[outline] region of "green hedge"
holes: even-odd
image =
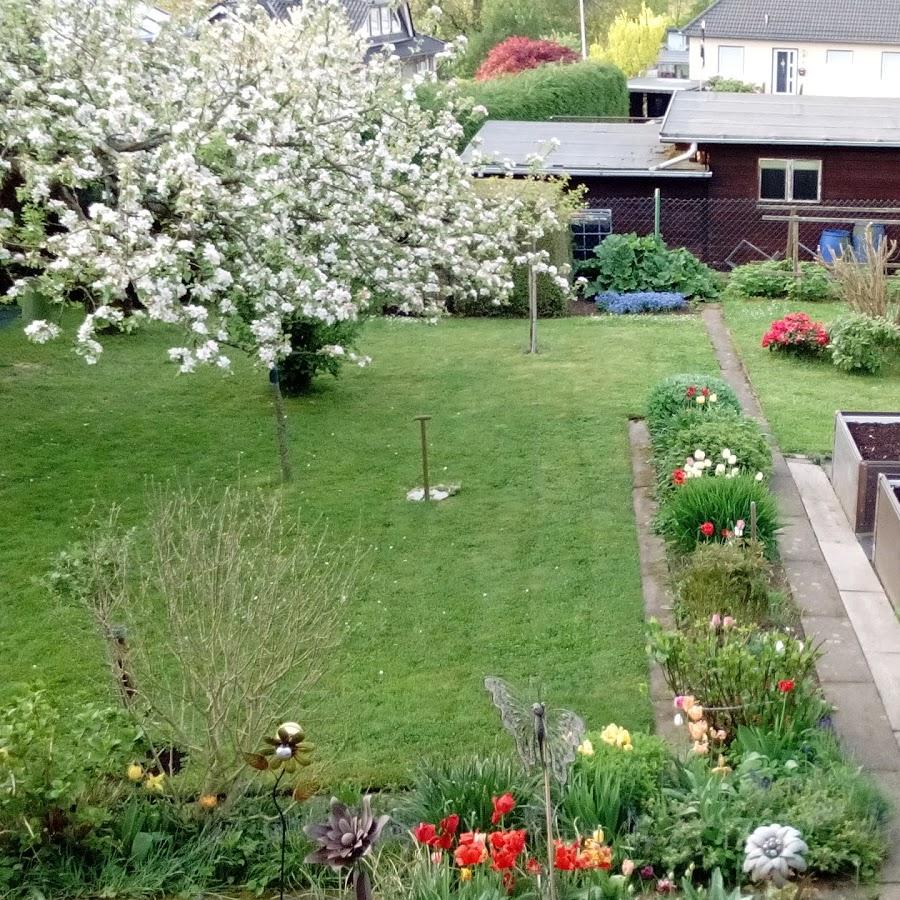
[[[546,121],[555,116],[592,117],[628,117],[629,99],[625,75],[617,68],[608,64],[586,61],[578,63],[560,65],[550,64],[514,75],[505,76],[483,82],[467,82],[460,87],[462,95],[471,96],[475,104],[487,108],[490,119],[537,121]],[[464,122],[466,143],[477,133],[483,121],[479,118]]]

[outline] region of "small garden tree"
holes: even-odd
[[[363,66],[364,41],[352,33],[337,0],[313,0],[295,11],[292,24],[271,20],[257,2],[238,3],[211,21],[205,0],[172,19],[152,42],[140,38],[135,0],[0,0],[4,36],[0,52],[0,178],[15,189],[16,203],[0,209],[0,263],[16,273],[12,295],[33,292],[61,306],[76,300],[88,310],[74,337],[76,351],[89,363],[99,362],[102,330],[122,324],[127,311],[181,328],[183,337],[168,352],[184,374],[206,364],[228,370],[233,350],[245,351],[269,371],[292,352],[291,332],[298,319],[329,324],[351,322],[383,300],[415,312],[440,309],[450,295],[507,296],[513,288],[512,260],[553,222],[552,209],[525,216],[522,198],[481,196],[472,191],[469,168],[454,150],[462,137],[454,98],[437,110],[424,110],[416,100],[415,83],[401,82],[397,62],[384,55]],[[291,476],[278,379],[273,390],[284,478]],[[38,320],[26,329],[31,339],[44,342],[60,334],[59,324]],[[317,349],[320,354],[364,361],[337,343]]]
[[[514,74],[549,63],[558,62],[568,63],[577,61],[580,57],[570,49],[550,40],[535,40],[525,37],[516,36],[508,38],[493,48],[476,73],[476,80],[487,80],[501,75]]]
[[[669,20],[666,14],[656,14],[643,4],[638,15],[632,15],[625,11],[620,12],[610,26],[605,46],[595,44],[591,48],[591,56],[616,65],[629,77],[639,74],[654,63],[664,38]]]

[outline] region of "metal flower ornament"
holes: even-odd
[[[357,900],[368,900],[371,896],[371,884],[366,870],[361,862],[371,851],[374,844],[389,820],[389,816],[374,816],[371,809],[371,797],[365,795],[359,808],[348,807],[335,798],[331,800],[328,820],[322,824],[305,825],[304,832],[319,845],[318,849],[307,856],[305,862],[327,865],[335,869],[349,869]]]
[[[746,840],[743,871],[749,875],[753,881],[770,881],[779,887],[783,887],[794,873],[802,873],[808,868],[804,856],[809,850],[798,829],[778,824],[759,826]]]
[[[278,815],[281,828],[279,897],[283,900],[284,896],[286,843],[287,825],[283,810],[278,801],[278,791],[284,775],[311,764],[315,745],[306,741],[303,728],[297,722],[285,722],[278,727],[274,736],[263,739],[268,746],[256,753],[244,753],[244,759],[247,764],[260,771],[274,771],[278,773],[272,788],[272,801]],[[299,788],[294,789],[294,799],[300,800]]]

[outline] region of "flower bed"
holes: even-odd
[[[688,304],[683,294],[671,292],[646,292],[620,293],[608,291],[598,294],[595,301],[598,309],[614,314],[658,313],[663,312],[680,311],[686,309]]]

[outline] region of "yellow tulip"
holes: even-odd
[[[473,874],[472,869],[467,867],[462,867],[459,872],[460,881],[464,882],[471,881]]]
[[[144,773],[143,767],[135,763],[130,765],[129,765],[126,771],[127,777],[130,781],[137,782],[142,780]]]
[[[165,775],[161,773],[154,775],[148,773],[144,781],[144,787],[148,792],[160,794],[163,793]]]
[[[589,739],[585,739],[577,746],[577,752],[582,755],[589,756],[593,756],[595,751],[592,743]]]

